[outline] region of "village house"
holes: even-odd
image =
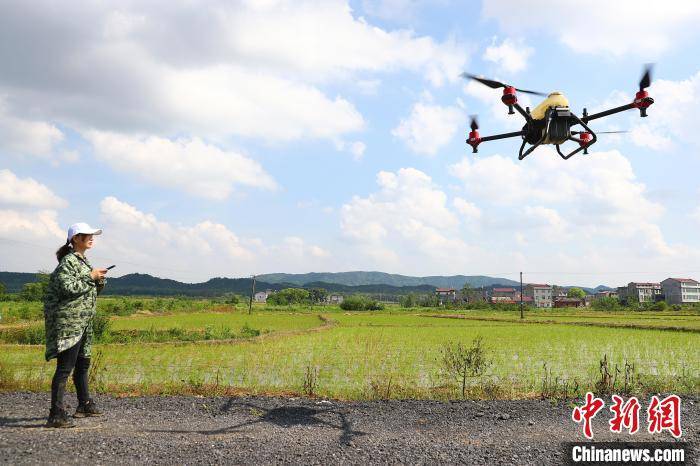
[[[437,296],[440,303],[441,304],[448,301],[454,302],[456,299],[456,289],[452,288],[436,288],[435,292]]]
[[[564,297],[558,296],[554,298],[553,305],[554,308],[580,307],[585,307],[586,303],[585,304],[585,299]]]
[[[273,291],[268,289],[264,291],[256,292],[254,296],[254,301],[257,303],[266,303],[267,298],[273,293]]]
[[[665,301],[670,304],[677,304],[696,303],[700,302],[700,283],[694,279],[682,278],[668,278],[660,283],[665,297]]]
[[[328,294],[325,299],[326,303],[331,304],[338,304],[338,305],[342,303],[344,299],[343,295],[337,294]]]
[[[618,287],[617,290],[619,300],[623,303],[627,303],[630,299],[634,301],[642,303],[645,302],[656,302],[662,293],[662,288],[660,283],[638,282],[631,282],[625,287]]]
[[[506,298],[511,300],[515,300],[517,295],[520,293],[514,288],[493,288],[491,295],[492,298]],[[493,299],[494,302],[498,299]]]
[[[525,297],[531,297],[536,307],[541,308],[549,308],[553,307],[553,291],[552,286],[545,284],[529,284],[525,286],[524,293]]]
[[[611,297],[618,298],[618,292],[615,290],[610,290],[606,291],[602,291],[596,292],[594,296],[597,300],[598,298]]]

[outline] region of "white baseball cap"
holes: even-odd
[[[73,237],[78,234],[84,234],[99,235],[102,233],[102,229],[96,229],[91,227],[86,223],[75,223],[69,227],[68,231],[67,242],[70,242]]]

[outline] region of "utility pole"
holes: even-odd
[[[252,312],[252,307],[253,299],[255,292],[255,283],[256,277],[254,274],[252,277],[252,285],[250,298],[249,305],[249,316]]]
[[[520,272],[520,318],[524,320],[523,307],[523,287],[522,272]]]

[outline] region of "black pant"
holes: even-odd
[[[79,404],[84,404],[89,400],[88,381],[88,371],[91,359],[80,356],[86,337],[84,333],[80,341],[70,348],[58,353],[56,370],[52,380],[51,401],[51,410],[54,412],[64,409],[63,401],[68,377],[73,371],[73,380],[76,390]]]

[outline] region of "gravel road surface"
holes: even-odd
[[[41,393],[0,393],[0,463],[5,464],[223,464],[366,464],[370,463],[431,464],[561,464],[566,461],[565,443],[583,440],[580,426],[571,421],[571,405],[537,400],[457,402],[411,401],[342,402],[322,400],[250,397],[224,398],[182,397],[144,397],[122,398],[99,396],[97,400],[105,416],[76,420],[78,427],[70,429],[51,429],[43,427],[48,410],[49,395]],[[682,406],[683,441],[692,451],[692,464],[697,461],[697,446],[700,442],[700,424],[699,399],[684,398]],[[669,441],[673,438],[667,432],[653,437],[647,433],[611,434],[607,426],[610,401],[594,420],[595,441]],[[644,412],[640,417],[642,431],[646,428]],[[644,411],[649,400],[640,400]],[[73,394],[67,396],[75,407]]]

